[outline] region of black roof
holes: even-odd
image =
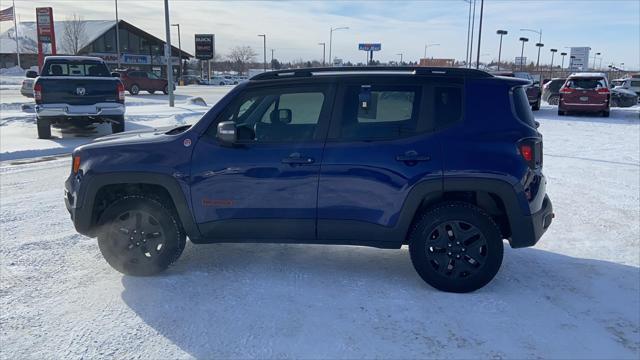
[[[378,74],[401,75],[422,75],[445,76],[467,77],[474,78],[484,78],[493,77],[492,75],[484,71],[474,69],[441,67],[421,67],[399,66],[360,66],[356,67],[323,67],[313,68],[291,69],[272,71],[261,73],[254,76],[250,79],[259,81],[264,80],[302,78],[306,77],[330,75],[365,75]]]

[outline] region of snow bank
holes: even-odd
[[[14,66],[10,68],[0,68],[0,75],[5,76],[24,76],[26,72],[25,70],[20,67],[16,66]]]

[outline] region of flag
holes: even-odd
[[[13,6],[11,7],[10,7],[0,11],[0,22],[3,21],[10,21],[14,20],[14,10]]]

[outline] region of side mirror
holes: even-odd
[[[26,73],[26,77],[29,78],[34,78],[38,77],[38,75],[37,71],[32,70],[28,70]]]
[[[217,124],[217,129],[216,138],[224,144],[232,144],[237,141],[236,124],[232,121],[224,121]]]
[[[121,74],[117,72],[111,72],[111,76],[116,78],[120,78],[121,76]]]

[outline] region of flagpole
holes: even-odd
[[[16,49],[17,61],[18,67],[22,68],[21,67],[20,57],[19,46],[19,39],[17,23],[17,18],[15,8],[15,1],[13,0],[12,2],[13,4],[12,9],[13,13],[14,27],[15,31]]]

